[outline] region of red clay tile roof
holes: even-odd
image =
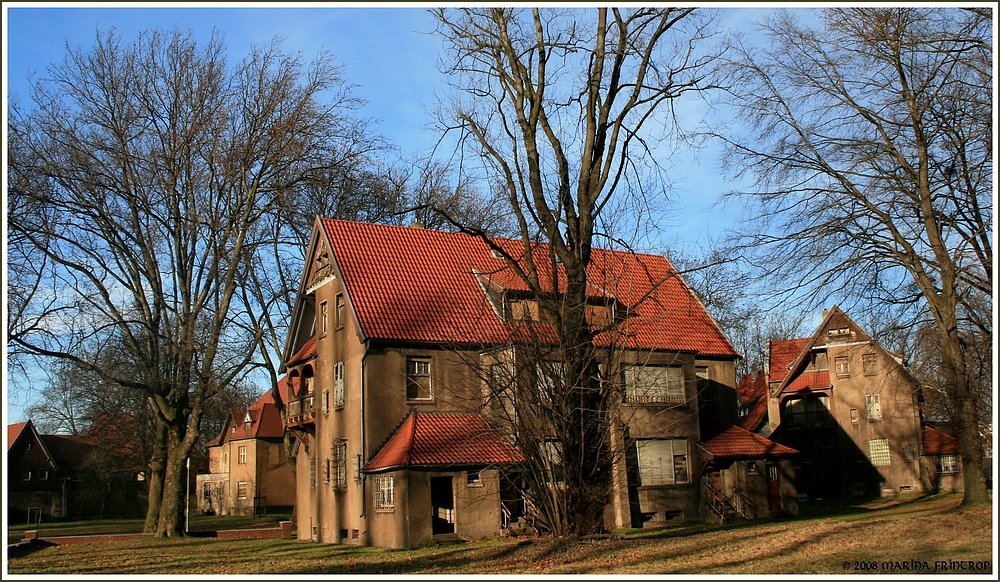
[[[19,422],[20,423],[9,424],[7,427],[8,453],[27,425],[29,421]]]
[[[928,426],[923,426],[923,455],[931,455],[956,454],[960,452],[959,445],[957,439],[938,429]]]
[[[828,370],[820,370],[814,371],[804,372],[790,381],[781,393],[791,393],[803,391],[810,391],[814,390],[827,389],[832,387]]]
[[[292,398],[289,392],[288,379],[287,375],[281,377],[277,383],[277,388],[280,392],[282,398],[282,402],[287,406],[287,404]],[[266,390],[249,408],[259,408],[266,404],[275,404],[275,402],[273,390]]]
[[[788,368],[794,361],[799,354],[804,350],[813,338],[804,338],[781,340],[771,340],[769,348],[769,371],[770,381],[779,382],[785,379],[788,372]]]
[[[739,420],[739,426],[752,432],[756,431],[767,416],[768,410],[769,388],[769,376],[762,371],[758,371],[755,375],[751,374],[746,375],[740,382],[737,389],[741,405],[750,408],[750,412]]]
[[[715,458],[734,459],[753,459],[790,456],[798,454],[797,450],[780,444],[742,428],[727,423],[719,419],[703,418],[701,424],[703,436],[711,435],[701,446]]]
[[[267,403],[257,407],[252,407],[246,410],[235,409],[232,413],[230,423],[226,428],[224,440],[229,441],[256,438],[281,438],[283,434],[283,427],[279,413],[275,404]],[[249,426],[245,421],[247,415],[251,416]]]
[[[494,258],[485,242],[473,236],[422,229],[323,219],[322,224],[363,334],[366,338],[441,343],[504,344],[520,331],[514,324],[503,322],[493,309],[479,281],[485,279],[510,290],[522,291],[526,288],[502,259]],[[615,340],[623,347],[691,351],[712,355],[736,356],[735,349],[665,257],[594,249],[589,275],[591,294],[603,294],[637,310],[637,316],[622,326],[623,336],[597,338],[598,344]],[[520,255],[520,242],[501,238],[497,244]],[[546,246],[540,245],[533,251],[539,265],[548,263]]]
[[[286,367],[306,360],[316,355],[316,337],[314,336],[308,339],[299,350],[290,357],[286,363]]]
[[[363,467],[363,471],[370,473],[406,468],[419,468],[505,464],[523,462],[525,457],[480,415],[463,413],[433,413],[411,412],[372,460]]]

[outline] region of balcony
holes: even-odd
[[[310,394],[289,402],[286,412],[286,422],[288,427],[303,426],[315,423],[315,418],[314,395]]]

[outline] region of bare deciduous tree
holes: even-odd
[[[671,130],[670,105],[682,94],[704,89],[703,67],[711,58],[702,52],[706,23],[688,8],[597,9],[593,11],[562,9],[467,8],[433,10],[452,58],[448,69],[459,97],[442,115],[443,126],[459,134],[459,142],[474,160],[481,161],[494,195],[512,213],[520,249],[501,248],[481,229],[459,224],[463,231],[481,236],[506,262],[540,307],[540,318],[554,329],[557,338],[544,358],[561,362],[561,380],[535,395],[535,402],[551,401],[543,409],[561,461],[565,488],[536,487],[534,497],[553,496],[551,505],[564,507],[551,525],[557,533],[585,534],[599,530],[611,487],[610,408],[616,400],[618,383],[603,376],[593,339],[596,333],[587,320],[587,270],[596,236],[616,242],[609,226],[623,215],[609,211],[630,207],[634,218],[643,197],[661,194],[654,144]],[[547,243],[547,255],[532,253],[538,241]],[[537,454],[538,443],[525,442],[526,451]]]
[[[973,332],[991,337],[992,315],[987,306],[992,293],[992,194],[991,13],[957,8],[864,8],[824,9],[821,29],[799,24],[790,12],[783,12],[765,25],[769,42],[758,53],[734,43],[730,83],[733,102],[750,131],[737,138],[730,131],[718,133],[729,145],[729,167],[758,180],[750,193],[755,230],[740,240],[742,248],[762,250],[757,263],[768,280],[811,299],[849,297],[863,304],[909,306],[925,312],[939,335],[940,374],[951,404],[965,472],[965,504],[987,503],[980,438],[976,429],[977,406],[967,356]]]
[[[134,44],[124,45],[114,32],[99,33],[90,50],[69,50],[65,61],[36,86],[32,110],[10,112],[11,132],[21,136],[15,174],[28,177],[9,184],[14,194],[45,209],[45,213],[11,214],[9,229],[51,266],[41,286],[25,300],[45,308],[30,329],[10,336],[22,348],[45,357],[69,360],[110,382],[142,393],[156,415],[146,530],[165,536],[184,534],[184,466],[200,436],[206,402],[223,387],[238,382],[252,362],[256,337],[245,332],[255,315],[235,298],[248,268],[243,259],[271,239],[262,219],[279,210],[281,200],[307,183],[322,180],[336,156],[352,101],[337,67],[323,54],[307,67],[298,58],[282,54],[279,43],[257,47],[241,63],[228,63],[218,35],[202,46],[181,31],[142,33]],[[108,349],[116,350],[116,358],[104,358]]]

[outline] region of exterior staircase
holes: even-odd
[[[738,494],[734,497],[730,497],[712,485],[708,480],[702,478],[702,491],[703,501],[713,514],[723,523],[736,517],[751,521],[756,517],[752,502],[744,496]]]

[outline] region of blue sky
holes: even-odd
[[[313,3],[250,5],[207,3],[174,3],[170,5],[98,3],[10,3],[4,3],[4,69],[6,90],[4,116],[8,98],[28,103],[31,75],[44,78],[48,67],[62,61],[66,46],[85,49],[91,47],[97,31],[115,27],[126,43],[134,39],[139,31],[154,29],[191,30],[198,39],[207,39],[214,27],[222,32],[233,62],[244,55],[252,44],[268,42],[277,36],[285,39],[282,46],[286,52],[300,52],[307,63],[323,48],[332,53],[336,62],[344,66],[348,83],[355,85],[354,94],[368,102],[360,114],[377,120],[374,129],[407,155],[424,154],[439,138],[428,126],[428,110],[447,87],[437,65],[443,45],[433,33],[436,24],[423,5],[350,5],[331,3]],[[733,186],[722,177],[716,153],[710,150],[697,158],[684,154],[673,163],[676,181],[671,215],[663,226],[664,238],[653,251],[676,249],[691,252],[715,239],[737,214],[714,207],[719,195]],[[767,10],[760,8],[739,8],[724,12],[722,23],[745,28]],[[20,420],[27,395],[5,391],[9,423]],[[705,107],[691,103],[684,109],[692,125],[707,113]]]

